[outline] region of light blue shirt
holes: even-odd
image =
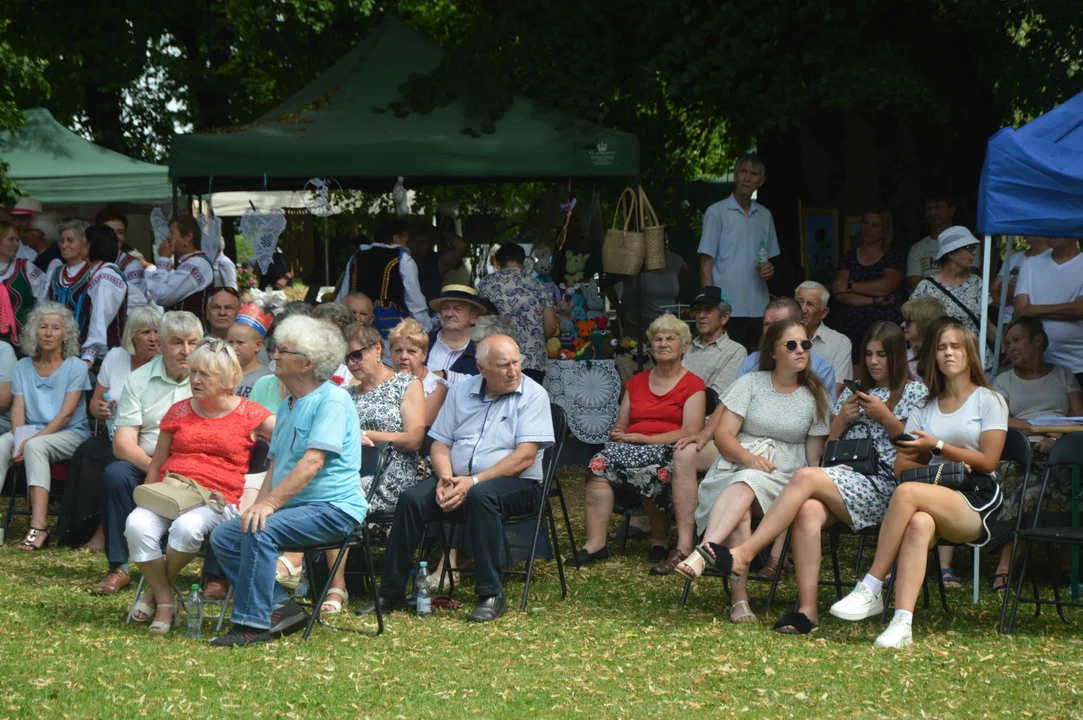
[[[732,194],[726,199],[710,206],[704,216],[698,254],[714,257],[713,284],[721,288],[729,298],[733,317],[762,317],[768,301],[767,285],[756,269],[758,251],[761,243],[765,246],[768,258],[773,258],[781,254],[771,212],[753,200],[747,215]]]
[[[12,383],[12,395],[23,396],[25,424],[45,426],[60,413],[66,396],[69,392],[91,390],[87,365],[78,357],[73,356],[66,359],[53,374],[43,378],[37,372],[30,357],[24,357],[16,363]],[[90,438],[85,399],[80,399],[70,420],[61,430],[75,432],[85,439]]]
[[[453,473],[457,476],[471,476],[487,470],[512,453],[519,443],[536,443],[540,446],[533,463],[520,477],[539,481],[543,478],[541,463],[544,450],[554,443],[554,435],[548,394],[541,385],[523,374],[519,387],[513,392],[494,398],[487,397],[483,376],[467,376],[451,387],[436,420],[428,434],[435,440],[449,446]]]
[[[309,448],[326,452],[323,467],[302,490],[284,505],[288,507],[318,502],[326,502],[343,511],[359,522],[363,521],[369,504],[362,493],[359,472],[362,448],[357,413],[346,391],[328,382],[298,400],[288,397],[279,405],[269,456],[274,462],[273,487],[279,485]]]
[[[829,395],[831,404],[834,405],[836,398],[836,384],[834,368],[829,360],[816,352],[811,352],[811,358],[812,370],[824,385]],[[749,355],[738,369],[737,379],[748,373],[758,371],[759,350]]]

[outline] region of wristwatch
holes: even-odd
[[[937,442],[934,448],[931,449],[931,454],[935,456],[941,456],[944,446],[944,442],[941,440]]]
[[[479,483],[479,478],[475,475],[476,476],[472,476],[473,485],[475,485]]]

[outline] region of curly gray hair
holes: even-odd
[[[62,318],[65,336],[61,351],[62,358],[66,358],[79,355],[81,347],[80,340],[80,333],[73,314],[70,309],[60,303],[52,302],[46,302],[37,304],[31,312],[24,326],[24,332],[21,344],[22,351],[32,358],[38,358],[40,349],[38,345],[37,330],[43,318],[52,315],[56,315]]]
[[[346,343],[341,333],[326,322],[305,315],[298,315],[285,319],[275,331],[275,345],[290,345],[296,353],[314,363],[313,374],[316,379],[322,382],[328,380],[343,362],[346,352]]]
[[[519,335],[515,324],[509,317],[497,315],[487,315],[479,318],[471,330],[471,338],[476,344],[493,335],[505,335],[514,339]]]

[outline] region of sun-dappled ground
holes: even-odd
[[[227,651],[185,639],[181,627],[165,640],[149,636],[145,625],[124,625],[130,590],[112,598],[95,598],[87,591],[105,569],[103,556],[65,549],[25,554],[14,547],[26,526],[15,524],[0,554],[0,718],[190,717],[678,717],[1026,717],[1061,718],[1082,717],[1083,632],[1062,624],[1048,608],[1037,621],[1025,607],[1010,638],[996,635],[1000,599],[985,588],[981,605],[971,606],[969,584],[948,593],[953,613],[949,618],[937,607],[916,613],[914,646],[902,651],[874,651],[870,645],[881,628],[877,622],[843,623],[825,613],[834,591],[821,590],[821,630],[808,637],[777,636],[765,620],[745,627],[728,624],[728,602],[719,580],[702,580],[682,611],[677,607],[682,582],[647,575],[646,543],[630,543],[628,555],[578,572],[569,569],[569,599],[562,601],[554,562],[540,562],[527,613],[512,610],[498,622],[480,627],[464,622],[473,600],[468,587],[457,592],[465,607],[423,619],[398,612],[388,617],[386,634],[376,637],[317,628],[306,644],[297,635],[271,645]],[[582,538],[582,474],[562,469],[578,538]],[[794,601],[793,583],[785,581],[770,616],[771,622]],[[350,613],[331,621],[361,630],[375,625]],[[767,585],[754,585],[754,609],[760,613]],[[505,586],[510,599],[521,593],[521,581],[509,578]],[[853,543],[847,540],[843,551],[852,564]],[[567,553],[567,536],[560,525],[561,549]]]

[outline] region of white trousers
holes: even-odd
[[[69,460],[84,439],[80,434],[70,431],[59,432],[30,439],[23,446],[24,462],[28,486],[41,487],[47,491],[51,490],[51,479],[50,464]],[[0,479],[5,477],[10,466],[14,447],[14,434],[10,432],[0,436]]]
[[[214,528],[223,522],[238,516],[237,508],[228,505],[221,514],[206,505],[185,512],[173,521],[137,506],[127,518],[125,532],[131,560],[138,563],[156,560],[162,557],[161,540],[164,535],[169,534],[168,547],[182,553],[197,553]]]

